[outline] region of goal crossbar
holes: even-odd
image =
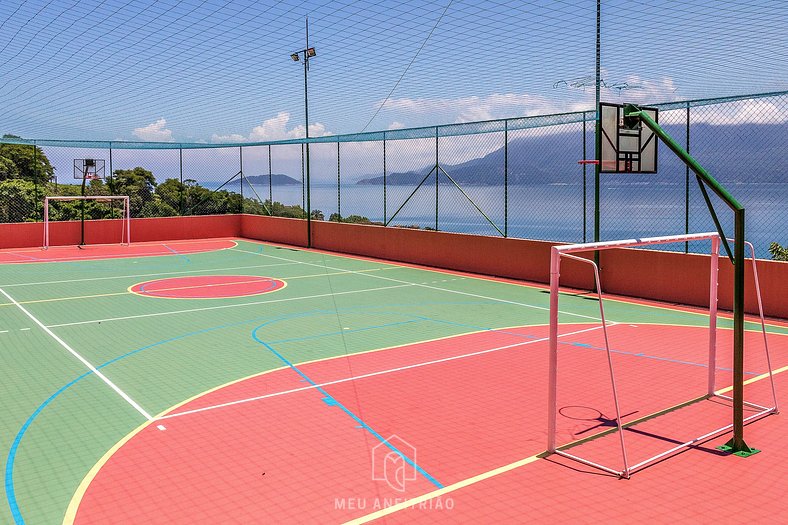
[[[715,385],[718,282],[719,257],[721,238],[716,232],[619,240],[556,246],[551,248],[550,278],[549,381],[548,451],[628,479],[632,473],[684,448],[731,430],[737,424],[735,414],[742,412],[734,410],[734,422],[713,430],[637,463],[629,464],[623,430],[643,420],[663,414],[677,407],[672,407],[649,416],[624,424],[622,420],[611,353],[607,331],[608,322],[605,317],[601,282],[598,265],[592,260],[572,255],[572,253],[704,240],[711,241],[709,311],[708,381],[706,393],[679,406],[685,406],[714,396],[735,402],[734,398],[717,391]],[[600,316],[616,414],[616,427],[601,434],[618,431],[624,469],[613,468],[593,462],[563,450],[577,443],[571,443],[562,447],[556,445],[557,417],[558,329],[560,270],[562,256],[591,265],[593,269],[600,312]],[[750,248],[753,274],[772,396],[772,406],[765,406],[745,401],[742,403],[758,411],[738,422],[742,424],[779,411],[769,351],[754,249],[752,244],[745,240],[744,244]]]
[[[52,201],[93,201],[102,202],[121,201],[123,204],[121,238],[120,244],[127,245],[130,243],[130,201],[129,196],[122,195],[120,196],[110,195],[112,196],[101,195],[103,196],[49,196],[45,197],[43,214],[44,222],[44,231],[43,248],[47,250],[50,245],[49,210],[49,203]]]

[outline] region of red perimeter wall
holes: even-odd
[[[335,223],[314,220],[312,238],[313,248],[336,252],[542,283],[549,283],[550,242],[508,238],[490,237],[412,229]],[[709,290],[709,256],[650,250],[619,249],[602,251],[600,262],[604,292],[689,305],[707,306]],[[244,215],[241,223],[243,237],[306,247],[306,226],[300,220]],[[760,259],[758,266],[765,312],[771,317],[788,318],[788,302],[784,299],[788,281],[788,263]],[[565,259],[562,263],[561,285],[586,289],[592,289],[593,279],[591,266]],[[720,256],[720,281],[719,304],[722,309],[732,310],[733,268],[728,259]],[[751,264],[748,260],[746,271],[746,311],[757,314],[757,303],[753,282]]]
[[[549,281],[550,242],[460,234],[422,230],[312,221],[312,245],[317,249],[474,273],[544,283]],[[602,282],[605,292],[698,306],[708,305],[709,273],[709,256],[658,251],[620,250],[601,251]],[[131,234],[133,242],[226,237],[240,237],[304,247],[308,244],[304,220],[250,215],[215,215],[162,218],[132,219]],[[762,260],[758,264],[765,311],[770,316],[788,319],[788,302],[784,299],[788,284],[788,263]],[[0,224],[0,248],[40,247],[42,243],[43,226],[40,222],[39,223]],[[86,222],[86,241],[94,244],[119,242],[121,222],[117,220]],[[587,289],[592,287],[591,266],[566,260],[562,264],[561,285]],[[80,222],[58,222],[50,224],[52,245],[74,245],[79,242]],[[720,257],[720,307],[731,309],[733,269],[726,257]],[[747,284],[746,310],[752,313],[758,312],[749,261],[746,268]]]
[[[177,240],[203,238],[232,237],[239,237],[241,219],[241,215],[212,215],[200,216],[132,219],[131,236],[133,242],[140,242],[164,240]],[[0,224],[0,248],[20,248],[41,247],[43,243],[43,222],[31,223]],[[119,243],[121,239],[122,221],[117,220],[93,220],[85,222],[85,238],[87,244],[106,244]],[[79,245],[81,233],[80,221],[50,222],[50,246]]]

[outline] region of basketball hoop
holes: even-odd
[[[614,171],[616,166],[616,160],[605,160],[601,161],[594,159],[583,159],[578,161],[579,165],[602,165],[602,171]]]

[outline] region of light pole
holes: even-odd
[[[308,79],[309,59],[316,56],[315,48],[309,46],[308,29],[308,16],[306,19],[306,45],[304,49],[294,52],[290,56],[293,61],[299,62],[303,54],[304,74],[304,93],[305,115],[305,131],[306,139],[310,138],[308,128],[309,124],[308,109]],[[311,209],[310,196],[311,192],[310,177],[309,143],[307,139],[305,146],[305,174],[306,196],[307,234],[307,247],[311,249],[312,243],[311,218]]]

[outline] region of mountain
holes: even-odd
[[[788,123],[775,124],[712,125],[699,123],[692,125],[690,132],[690,152],[711,175],[724,183],[788,182]],[[577,163],[583,156],[583,147],[580,134],[576,133],[555,133],[509,139],[508,183],[512,185],[579,182],[583,170]],[[502,147],[484,156],[454,165],[442,163],[441,167],[460,185],[502,185],[504,180],[504,149]],[[658,148],[659,173],[655,174],[602,174],[608,183],[644,182],[673,183],[684,180],[685,166],[663,143]],[[387,174],[386,183],[393,185],[417,185],[434,167],[428,166],[419,170]],[[667,125],[663,128],[681,144],[685,143],[685,127],[681,125]],[[362,185],[375,185],[384,183],[381,175],[361,179],[356,183]],[[585,158],[593,158],[593,136],[589,133]],[[451,182],[442,172],[439,181],[442,185]],[[587,175],[593,177],[593,166],[588,166]]]
[[[271,174],[271,186],[296,185],[301,186],[301,181],[283,174]],[[244,178],[250,185],[265,186],[269,185],[269,175],[255,175],[253,176],[245,176]],[[228,184],[228,186],[240,186],[240,181],[236,180]]]

